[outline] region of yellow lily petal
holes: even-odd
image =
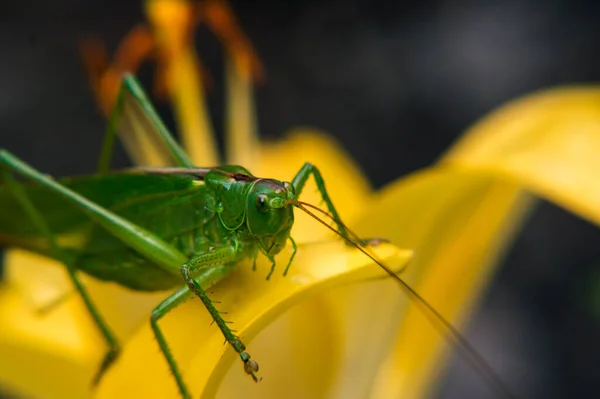
[[[484,170],[508,178],[546,198],[595,223],[600,223],[600,156],[600,90],[596,87],[575,86],[544,91],[513,101],[480,122],[467,132],[465,136],[440,162],[447,164]]]
[[[274,276],[269,283],[263,277],[270,264],[259,262],[259,271],[253,273],[249,264],[240,265],[239,270],[215,288],[215,300],[220,300],[242,336],[250,338],[285,310],[302,301],[302,305],[270,327],[249,346],[255,359],[260,360],[263,371],[278,370],[277,364],[284,361],[289,381],[283,384],[279,373],[267,383],[260,383],[258,392],[272,392],[299,383],[298,392],[325,392],[336,376],[343,343],[338,339],[346,334],[334,320],[328,321],[327,316],[336,314],[335,309],[323,309],[329,302],[320,297],[306,302],[306,296],[353,281],[382,275],[382,271],[361,254],[347,249],[339,242],[301,247],[288,277]],[[11,289],[2,289],[0,307],[0,349],[3,359],[0,375],[9,385],[33,397],[54,398],[90,398],[93,392],[88,385],[105,350],[105,345],[79,298],[75,295],[44,317],[35,314],[23,295]],[[88,279],[89,290],[94,293],[94,285],[105,286],[94,297],[111,325],[120,336],[124,332],[123,321],[123,312],[118,310],[127,302],[125,317],[143,313],[135,324],[142,322],[143,327],[127,344],[123,356],[105,378],[98,392],[99,397],[144,397],[135,395],[103,396],[123,389],[140,391],[139,384],[122,387],[126,380],[133,384],[132,369],[144,374],[150,370],[148,356],[152,357],[158,376],[152,375],[152,381],[157,381],[153,392],[172,391],[172,397],[177,397],[176,387],[147,325],[149,300],[154,306],[167,295],[134,293],[113,284],[99,283],[89,286],[93,279]],[[235,360],[233,351],[223,344],[221,333],[216,327],[210,328],[210,315],[194,300],[171,313],[161,321],[179,364],[185,366],[194,359],[186,375],[205,375],[189,382],[192,387],[201,381],[208,384],[206,392],[214,392],[226,369]],[[314,322],[300,326],[303,338],[288,345],[290,365],[281,354],[286,342],[275,342],[269,337],[278,331],[287,331],[294,322],[293,313],[308,312],[303,318]],[[410,252],[398,250],[390,245],[381,245],[376,252],[399,271],[410,257]],[[236,359],[226,380],[235,381],[234,388],[249,383]],[[12,264],[25,265],[28,260],[39,262],[41,257],[12,251]],[[322,360],[324,369],[317,374],[312,366],[315,360],[306,354],[326,352],[331,356]],[[133,367],[130,362],[139,363],[139,358],[144,358],[144,368]],[[357,362],[370,356],[357,353]],[[211,352],[221,361],[210,361]],[[105,300],[109,296],[117,298],[114,303]],[[314,324],[315,312],[322,321]],[[142,382],[148,380],[148,376],[139,375]],[[53,374],[44,365],[52,365]],[[181,330],[192,335],[178,335]],[[229,353],[228,357],[221,359],[222,353]],[[183,348],[183,353],[178,353],[177,347]],[[31,378],[36,378],[36,384],[31,384]],[[64,384],[66,378],[74,383]]]
[[[374,206],[385,210],[386,218],[414,227],[407,236],[402,230],[385,233],[395,242],[415,249],[416,255],[407,274],[414,288],[450,320],[463,320],[483,287],[492,267],[521,222],[532,202],[522,192],[521,187],[529,189],[592,221],[599,222],[598,201],[598,153],[600,149],[600,93],[597,89],[580,87],[547,91],[514,101],[475,125],[441,161],[443,167],[426,173],[442,174],[447,183],[433,182],[440,177],[418,175],[392,185],[381,193],[381,198]],[[431,373],[440,367],[438,359],[445,348],[436,332],[425,327],[427,323],[421,315],[410,310],[403,323],[391,357],[383,364],[372,397],[420,396],[430,388]],[[424,213],[435,201],[440,209],[425,216],[398,211],[406,200],[408,209],[414,205],[409,199],[422,202]],[[367,225],[366,231],[385,231],[385,223],[377,215],[367,214],[360,220]],[[435,188],[419,195],[408,195],[404,191],[411,180],[414,186],[426,186],[429,179]],[[466,174],[478,173],[482,181],[476,184]],[[455,195],[456,199],[441,198],[446,194]],[[452,225],[462,223],[460,229]]]
[[[0,364],[0,380],[23,393],[40,398],[77,398],[90,397],[92,391],[89,384],[106,350],[106,345],[80,298],[75,292],[62,264],[29,252],[13,249],[5,253],[6,281],[0,288],[0,351],[3,355]],[[151,293],[136,293],[112,283],[104,283],[81,274],[82,279],[100,311],[120,340],[125,340],[142,321],[146,321],[149,313],[156,304],[166,297],[167,292]],[[37,310],[65,295],[69,295],[50,310],[41,314]],[[127,303],[127,312],[123,311],[123,303]],[[71,384],[64,384],[66,378]]]
[[[230,375],[237,383],[222,382],[228,392],[235,388],[235,396],[264,397],[283,389],[297,397],[313,397],[325,394],[335,373],[337,358],[323,358],[316,352],[301,353],[301,348],[285,348],[285,342],[277,341],[263,342],[262,346],[254,345],[252,338],[284,311],[311,295],[334,286],[384,275],[382,271],[361,254],[343,247],[339,242],[300,247],[293,269],[287,277],[276,275],[268,282],[263,277],[270,266],[268,261],[261,261],[257,272],[252,272],[250,263],[241,264],[239,269],[215,289],[214,298],[223,303],[218,307],[228,312],[227,317],[235,321],[233,326],[247,342],[249,353],[261,364],[261,375],[266,378],[257,386],[249,378],[239,379],[243,374],[241,362],[236,359],[235,352],[223,343],[222,333],[215,327],[207,328],[211,321],[209,314],[196,301],[183,305],[163,319],[161,323],[178,363],[185,371],[186,379],[193,392],[201,392],[203,397],[214,397],[226,371],[233,364],[239,373]],[[133,397],[177,397],[177,389],[163,357],[157,350],[148,322],[126,345],[121,359],[103,380],[97,392],[97,398]],[[410,259],[410,251],[401,251],[390,245],[382,245],[376,248],[376,254],[398,270]],[[308,347],[319,346],[323,337],[315,333],[313,340],[305,343]],[[302,327],[309,331],[320,323],[318,315],[312,315],[312,323]],[[314,369],[316,360],[327,362],[317,374]],[[288,372],[274,374],[279,367],[285,367]],[[282,346],[289,353],[289,357],[281,357]],[[327,328],[335,328],[335,324],[324,321]],[[307,353],[315,353],[316,358],[309,357]],[[340,344],[334,341],[327,345]],[[138,366],[143,358],[143,367]]]
[[[43,291],[53,288],[53,279],[44,277],[52,276],[52,266],[45,258],[22,251],[13,250],[6,253],[7,281],[0,290],[0,351],[2,358],[0,365],[0,381],[25,395],[38,398],[84,398],[89,390],[87,382],[97,366],[88,359],[99,360],[103,350],[101,345],[89,345],[88,342],[102,342],[97,329],[85,311],[83,303],[75,296],[69,298],[54,310],[43,316],[35,312],[35,307],[41,298],[24,294],[19,283],[18,267],[30,272],[31,285],[27,286],[29,293],[36,294],[35,287]],[[37,273],[40,263],[50,269],[41,268],[41,273]],[[64,383],[67,379],[73,383],[69,385]]]
[[[372,202],[372,206],[354,224],[362,235],[380,234],[415,250],[415,257],[402,277],[439,312],[456,326],[463,320],[489,277],[494,263],[514,234],[529,206],[528,197],[513,184],[496,180],[491,176],[477,172],[439,168],[432,168],[414,174],[387,187]],[[448,332],[436,330],[418,308],[411,306],[398,317],[399,332],[387,361],[382,363],[370,397],[423,397],[433,385],[432,380],[441,365],[440,356],[448,347],[443,335]],[[404,298],[403,304],[410,304],[409,299]]]

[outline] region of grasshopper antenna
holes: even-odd
[[[399,283],[400,287],[429,320],[434,328],[442,335],[449,345],[458,349],[459,354],[471,367],[475,371],[497,391],[507,398],[517,398],[510,390],[489,364],[458,330],[429,303],[399,276],[364,248],[363,241],[342,222],[326,211],[314,205],[301,201],[289,200],[285,202],[294,205],[339,236],[350,245],[362,252],[391,276],[395,280]],[[312,209],[326,216],[340,226],[344,227],[352,238],[342,235],[338,231],[308,209]]]

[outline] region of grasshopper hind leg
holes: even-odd
[[[64,264],[70,278],[76,290],[82,299],[88,311],[104,338],[109,348],[109,349],[91,383],[95,385],[99,382],[104,374],[117,358],[120,351],[120,347],[117,340],[109,327],[91,299],[87,290],[79,278],[75,269],[73,260],[62,251],[55,239],[44,217],[35,207],[23,189],[21,184],[11,174],[17,168],[11,168],[11,163],[5,159],[3,151],[0,151],[0,178],[15,197],[19,201],[25,212],[34,223],[42,235],[47,241],[55,258],[59,260]]]
[[[160,118],[138,80],[133,75],[127,74],[122,78],[116,103],[110,114],[98,163],[98,172],[108,172],[117,133],[134,163],[138,165],[149,166],[162,166],[175,165],[183,167],[194,167],[192,162]]]

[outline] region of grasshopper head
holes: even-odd
[[[287,205],[286,201],[296,199],[293,186],[287,182],[282,183],[276,180],[266,179],[258,179],[253,185],[246,198],[246,221],[248,229],[259,241],[263,251],[269,255],[275,255],[281,251],[290,235],[290,231],[293,225],[294,219],[293,210],[291,205]]]

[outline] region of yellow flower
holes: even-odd
[[[228,142],[228,161],[246,165],[257,175],[289,180],[305,160],[313,161],[321,169],[333,200],[346,222],[364,237],[387,237],[393,244],[416,250],[414,258],[401,276],[449,320],[459,326],[492,272],[492,267],[518,228],[532,202],[526,188],[598,223],[600,214],[597,208],[598,162],[595,154],[600,148],[600,90],[576,88],[538,94],[513,103],[481,121],[435,165],[399,180],[374,193],[354,163],[323,133],[309,129],[296,130],[279,143],[258,143],[251,98],[251,81],[262,77],[260,64],[223,1],[207,1],[196,7],[184,1],[157,0],[148,2],[147,14],[153,31],[135,27],[110,68],[99,46],[87,53],[92,79],[102,109],[107,113],[114,101],[119,74],[125,69],[133,69],[145,57],[153,53],[161,63],[156,87],[173,101],[183,143],[199,165],[219,161],[203,103],[199,62],[188,39],[197,22],[207,23],[227,47]],[[203,397],[424,397],[432,387],[447,343],[403,294],[396,284],[359,252],[349,249],[304,214],[298,212],[292,236],[303,244],[287,278],[278,275],[268,282],[263,279],[268,266],[263,261],[255,273],[247,262],[214,289],[214,297],[226,311],[261,367],[262,382],[256,385],[247,377],[198,301],[186,302],[160,322],[192,392]],[[93,392],[88,385],[106,348],[78,297],[72,295],[46,315],[38,316],[31,310],[62,294],[52,287],[67,289],[61,267],[50,268],[47,260],[17,250],[7,254],[7,282],[0,291],[0,380],[29,396],[44,398],[178,397],[176,386],[149,328],[148,313],[166,293],[135,294],[113,284],[86,279],[95,300],[124,345],[123,355]],[[399,272],[412,253],[386,244],[375,249],[381,259]],[[150,146],[131,150],[133,158],[159,164],[164,162]],[[303,199],[318,205],[319,198],[311,184]]]
[[[219,394],[228,396],[226,389],[246,390],[259,398],[290,390],[300,397],[320,396],[334,389],[340,365],[348,361],[376,364],[383,353],[349,353],[345,347],[355,348],[362,339],[377,340],[379,328],[371,332],[365,327],[353,326],[353,334],[348,334],[345,311],[361,322],[366,319],[359,314],[372,310],[364,305],[350,312],[335,294],[348,291],[358,298],[363,298],[364,281],[381,279],[386,274],[363,255],[346,247],[327,230],[303,214],[299,214],[292,234],[299,244],[299,251],[288,277],[275,276],[269,281],[264,280],[269,264],[259,258],[258,272],[252,272],[250,262],[244,262],[232,276],[216,287],[213,295],[248,345],[248,350],[260,364],[263,381],[257,385],[248,378],[218,329],[211,325],[209,315],[197,301],[189,301],[160,321],[171,348],[192,392],[212,398],[227,369],[231,369]],[[94,392],[88,384],[105,350],[105,345],[77,296],[70,297],[50,312],[40,317],[32,310],[61,294],[50,291],[58,286],[70,290],[59,265],[52,269],[46,264],[54,263],[20,251],[12,251],[7,258],[9,283],[2,290],[0,349],[3,355],[1,378],[24,393],[37,397],[75,398],[88,397],[178,397],[177,388],[149,328],[148,313],[167,293],[147,294],[133,293],[115,285],[87,278],[86,283],[101,312],[124,344],[123,354]],[[168,1],[150,3],[148,12],[156,44],[145,27],[136,27],[124,42],[111,66],[98,43],[88,42],[86,53],[92,82],[102,110],[108,114],[116,95],[118,79],[124,69],[134,68],[146,56],[158,53],[162,72],[159,84],[176,106],[182,139],[197,163],[217,163],[218,157],[206,138],[207,117],[194,107],[202,95],[196,60],[185,33],[193,22],[190,3]],[[230,132],[248,147],[231,150],[229,159],[251,166],[254,174],[290,180],[306,159],[299,154],[312,154],[317,159],[328,159],[319,165],[340,212],[349,216],[357,213],[362,198],[368,195],[370,188],[353,162],[340,152],[335,144],[318,132],[299,129],[282,143],[259,144],[254,135],[252,118],[249,65],[244,59],[253,56],[246,48],[233,47],[227,78],[231,97]],[[374,249],[379,258],[399,273],[411,255],[411,251],[400,250],[387,243]],[[234,31],[236,26],[222,25],[228,13],[221,3],[206,3],[201,15],[215,29]],[[157,151],[144,147],[131,149],[133,157],[154,164],[164,163]],[[320,199],[313,183],[309,181],[302,199],[318,204]],[[345,190],[351,190],[357,202],[344,200]],[[291,255],[289,250],[278,258],[281,265]],[[294,310],[271,324],[277,317],[293,306]],[[248,159],[248,150],[253,148],[256,160]]]

